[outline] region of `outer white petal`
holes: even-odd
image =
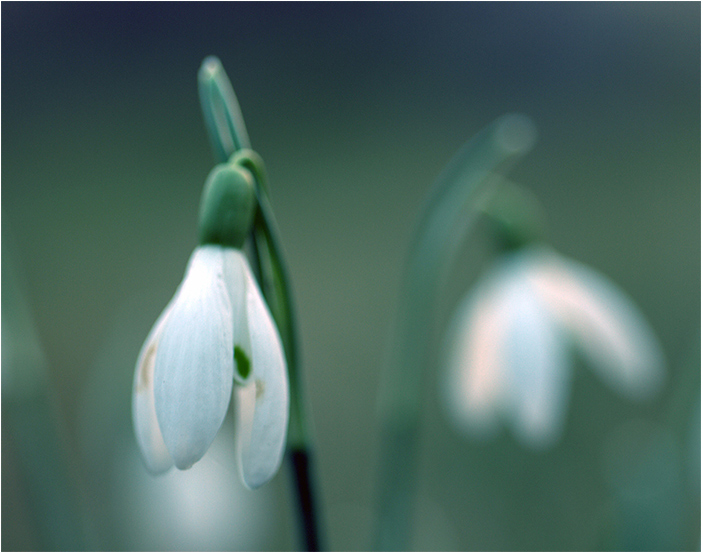
[[[234,372],[232,310],[224,278],[223,247],[208,245],[197,248],[192,256],[183,282],[175,298],[162,332],[156,356],[154,374],[154,390],[156,413],[165,443],[178,469],[187,469],[205,454],[221,425],[229,405]]]
[[[148,470],[155,475],[169,470],[173,462],[164,442],[158,424],[154,402],[154,391],[153,382],[155,359],[160,337],[173,304],[172,301],[164,310],[152,328],[139,354],[135,370],[133,385],[132,413],[134,429],[141,455]]]
[[[280,465],[284,451],[289,413],[289,389],[285,357],[278,331],[245,259],[240,253],[242,266],[246,282],[246,306],[252,354],[251,358],[253,378],[248,384],[235,386],[236,404],[236,426],[235,437],[240,471],[244,484],[249,488],[254,489],[264,484],[274,476]]]
[[[477,438],[485,438],[493,435],[499,429],[499,410],[505,394],[505,384],[504,365],[501,358],[501,343],[504,332],[504,314],[500,309],[500,283],[497,274],[493,272],[485,277],[460,303],[448,327],[443,350],[446,354],[444,364],[446,369],[442,383],[443,404],[450,420],[461,433]]]
[[[551,446],[561,436],[565,422],[572,374],[571,361],[565,339],[552,316],[524,276],[524,271],[515,275],[503,298],[503,308],[506,312],[507,334],[504,346],[506,373],[509,377],[510,402],[504,407],[518,439],[532,448],[539,449]]]
[[[656,337],[642,314],[632,301],[609,279],[582,264],[562,258],[545,249],[535,251],[533,267],[530,272],[530,280],[546,301],[553,313],[571,333],[577,345],[606,383],[622,393],[637,398],[649,396],[659,389],[665,377],[663,353]]]

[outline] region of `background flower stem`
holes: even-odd
[[[491,123],[461,148],[437,179],[414,233],[399,296],[399,304],[392,330],[390,349],[383,369],[379,400],[381,417],[381,456],[378,481],[379,492],[374,547],[380,551],[410,549],[419,414],[422,397],[424,369],[431,363],[430,350],[435,330],[433,323],[437,293],[444,279],[448,267],[467,232],[471,229],[490,190],[501,178],[493,171],[505,169],[531,148],[536,132],[530,120],[520,115],[506,115]]]
[[[52,383],[26,295],[21,268],[16,260],[14,238],[8,224],[3,224],[2,277],[2,297],[4,302],[2,312],[2,417],[3,471],[11,476],[11,487],[4,488],[9,504],[3,503],[3,511],[24,510],[30,514],[31,525],[29,530],[36,547],[41,550],[72,551],[90,549],[93,537],[90,516],[86,509],[83,484],[80,473],[76,468],[76,454],[70,447],[60,402]],[[17,491],[23,491],[26,496],[25,506],[18,497]]]

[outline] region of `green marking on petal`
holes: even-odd
[[[246,380],[251,372],[251,362],[249,358],[240,346],[235,346],[234,351],[234,357],[236,364],[236,369],[237,373],[242,380]]]

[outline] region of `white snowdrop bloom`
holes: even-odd
[[[473,437],[491,437],[502,423],[507,424],[521,442],[535,449],[551,446],[561,435],[565,422],[573,370],[571,348],[578,349],[604,382],[625,396],[634,399],[644,399],[658,390],[664,379],[664,357],[655,335],[634,303],[609,279],[582,264],[566,259],[544,246],[532,246],[502,256],[480,280],[459,305],[448,329],[444,349],[446,370],[442,385],[445,406],[452,422],[464,433]]]
[[[165,472],[174,464],[180,469],[188,469],[205,454],[221,426],[233,393],[235,397],[236,445],[242,479],[249,488],[257,488],[272,478],[280,465],[284,450],[288,420],[289,395],[286,362],[279,334],[246,259],[240,248],[251,222],[252,201],[247,197],[248,175],[244,170],[218,167],[208,179],[201,207],[201,244],[192,254],[184,278],[175,295],[153,327],[138,357],[133,384],[133,421],[138,444],[147,468],[153,473]]]

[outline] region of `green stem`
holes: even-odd
[[[71,551],[90,549],[90,514],[86,509],[80,472],[76,470],[76,461],[66,439],[65,422],[61,417],[57,395],[52,385],[45,359],[34,325],[22,277],[22,272],[16,261],[14,236],[8,224],[3,223],[2,278],[2,334],[3,338],[2,391],[3,470],[16,475],[16,485],[27,497],[13,498],[11,494],[3,499],[3,518],[8,517],[9,526],[3,526],[2,550],[26,549],[26,545],[16,543],[19,536],[13,526],[13,504],[19,506],[26,502],[33,539],[42,550]]]
[[[500,178],[493,172],[504,169],[531,148],[535,135],[533,124],[525,116],[507,115],[496,120],[463,146],[438,178],[429,201],[416,229],[401,287],[395,323],[393,327],[389,354],[383,370],[380,394],[382,436],[379,484],[379,499],[375,546],[379,550],[408,550],[410,542],[419,414],[423,388],[423,373],[430,363],[430,348],[435,330],[433,326],[437,293],[444,279],[447,269],[463,239],[475,223],[488,191]]]
[[[249,139],[236,95],[219,59],[214,56],[208,56],[203,62],[198,73],[198,87],[202,110],[209,137],[218,162],[223,163],[227,161],[232,154],[241,149],[250,147]]]
[[[291,404],[288,438],[288,458],[292,467],[297,487],[297,499],[299,507],[299,521],[306,550],[317,551],[321,549],[320,528],[313,478],[313,452],[303,388],[300,376],[300,367],[294,309],[288,275],[278,237],[277,225],[267,195],[262,161],[254,151],[242,150],[231,161],[250,169],[255,178],[258,203],[253,232],[262,278],[262,290],[279,329],[285,349],[288,368]]]
[[[279,329],[284,346],[289,375],[291,395],[291,409],[288,442],[289,447],[295,449],[304,448],[310,441],[303,400],[303,389],[300,377],[296,322],[288,274],[278,236],[278,230],[274,215],[266,191],[266,179],[261,158],[252,150],[241,150],[231,161],[250,170],[256,180],[257,208],[254,219],[253,232],[254,241],[259,260],[262,278],[261,284],[263,293]]]
[[[296,321],[288,274],[279,240],[279,234],[269,199],[262,159],[249,148],[249,140],[235,94],[219,60],[212,56],[204,60],[198,76],[200,97],[207,129],[218,161],[242,165],[251,171],[256,183],[257,206],[251,235],[255,268],[263,294],[279,330],[284,347],[288,371],[290,391],[290,415],[288,435],[288,458],[293,471],[297,494],[299,520],[306,549],[310,551],[320,550],[320,526],[313,482],[313,451],[303,388],[301,380]]]

